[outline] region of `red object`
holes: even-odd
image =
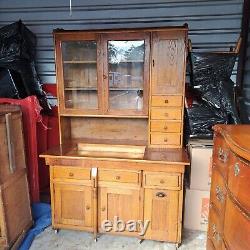
[[[20,105],[23,115],[23,124],[24,136],[26,148],[26,160],[29,184],[31,199],[32,202],[38,202],[40,198],[39,189],[39,182],[38,165],[37,136],[37,124],[41,123],[42,117],[40,114],[41,108],[37,99],[35,96],[30,96],[23,99],[0,98],[0,103],[4,103]]]

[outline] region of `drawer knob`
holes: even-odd
[[[89,210],[90,208],[91,207],[87,205],[86,208],[86,210]]]
[[[163,192],[158,192],[157,191],[156,196],[160,198],[163,198],[167,195]]]
[[[164,138],[164,142],[168,142],[168,139],[166,138]]]
[[[74,173],[70,172],[69,175],[71,177],[75,176],[74,175]]]
[[[164,101],[166,104],[169,103],[168,99],[164,99],[166,100]]]
[[[168,117],[168,113],[165,113],[165,116]]]
[[[115,178],[116,180],[120,180],[120,176],[116,176]]]
[[[164,130],[167,130],[169,128],[166,126],[164,126]]]
[[[102,210],[103,213],[106,209],[105,207],[102,207],[101,211]]]
[[[234,168],[234,175],[237,176],[239,175],[240,171],[240,167],[238,163],[235,163]]]
[[[216,186],[216,191],[215,189],[216,193],[216,197],[219,202],[223,203],[225,199],[224,195],[223,190],[220,186]]]
[[[164,180],[160,180],[160,183],[163,184],[166,182]]]

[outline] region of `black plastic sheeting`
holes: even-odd
[[[38,99],[40,104],[45,111],[52,110],[47,100],[45,92],[42,89],[39,77],[38,76],[35,65],[35,56],[36,36],[20,21],[11,24],[3,27],[0,30],[0,65],[1,71],[8,70],[8,74],[10,75],[11,81],[9,83],[0,81],[0,85],[4,84],[5,86],[0,86],[0,97],[12,98],[24,98],[31,95],[36,95]],[[13,97],[13,83],[17,92]]]
[[[238,124],[240,121],[237,111],[234,99],[235,94],[234,91],[234,82],[230,79],[237,55],[233,53],[212,53],[204,52],[200,53],[190,52],[191,66],[191,82],[189,88],[189,92],[191,92],[194,99],[193,104],[186,109],[186,120],[187,124],[186,127],[187,131],[186,132],[190,137],[201,138],[212,138],[213,136],[212,126],[216,124]]]

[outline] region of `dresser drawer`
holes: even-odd
[[[151,111],[151,119],[157,119],[180,120],[182,119],[182,109],[180,108],[152,108]]]
[[[127,183],[131,183],[138,184],[139,182],[140,173],[136,171],[127,171],[113,170],[100,169],[98,172],[98,181],[109,182],[114,182]]]
[[[151,140],[151,144],[158,145],[167,145],[180,146],[181,144],[181,135],[176,133],[161,133],[154,132],[153,134],[152,132],[150,136]]]
[[[212,241],[215,248],[216,249],[221,249],[223,240],[223,225],[221,221],[221,217],[212,206],[210,206],[209,215],[208,235],[208,238]]]
[[[233,155],[231,159],[231,162],[229,167],[228,182],[228,186],[230,191],[233,195],[240,203],[245,210],[246,210],[250,213],[250,197],[249,193],[250,189],[250,163],[242,161],[242,159],[237,157],[238,156]]]
[[[222,217],[223,215],[224,217],[224,212],[226,199],[227,193],[225,186],[224,180],[220,173],[215,169],[213,169],[212,176],[212,180],[210,192],[210,201],[219,211]]]
[[[226,180],[227,180],[228,171],[228,167],[230,159],[232,155],[232,153],[230,150],[223,137],[217,134],[214,140],[213,159],[213,167],[217,168],[221,173]]]
[[[181,174],[173,174],[161,172],[144,172],[144,186],[147,187],[156,187],[172,189],[176,190],[178,189],[179,191],[182,187],[181,182]]]
[[[53,169],[53,178],[69,179],[84,180],[90,180],[91,178],[91,170],[88,168],[72,167],[58,166],[54,166]]]
[[[224,228],[224,238],[226,243],[229,248],[229,249],[236,250],[242,250],[249,249],[250,243],[250,217],[246,217],[238,208],[232,201],[228,196],[226,203],[225,217]]]
[[[155,107],[171,107],[169,106],[176,107],[181,107],[183,102],[182,100],[183,100],[182,96],[152,96],[151,103],[152,106]]]
[[[179,133],[181,132],[182,124],[181,122],[164,121],[156,120],[152,120],[151,123],[151,129],[150,127],[151,132],[157,132],[174,133]]]

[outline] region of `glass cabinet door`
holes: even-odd
[[[64,82],[64,101],[66,109],[71,109],[98,110],[98,92],[97,69],[97,41],[89,41],[63,41],[61,45],[62,51],[63,74]]]
[[[146,108],[145,106],[146,100],[144,100],[144,96],[148,96],[145,93],[146,79],[145,75],[149,73],[147,69],[147,66],[145,60],[146,56],[146,44],[143,37],[140,39],[127,39],[129,40],[109,39],[107,41],[107,53],[108,69],[107,67],[108,75],[108,112],[112,113],[121,114],[134,114],[145,113]]]

